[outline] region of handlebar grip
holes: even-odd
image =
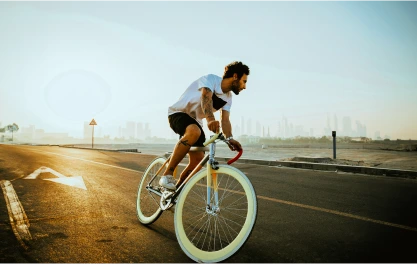
[[[232,164],[234,162],[239,159],[243,152],[243,149],[241,149],[237,155],[237,156],[231,159],[227,162],[228,165]]]
[[[219,137],[220,133],[216,133],[218,134],[215,134],[209,139],[205,142],[204,141],[203,145],[206,146],[213,142]]]

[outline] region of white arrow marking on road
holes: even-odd
[[[42,173],[46,173],[48,172],[58,177],[59,178],[47,179],[43,179],[46,180],[51,181],[62,184],[87,190],[87,189],[83,180],[82,176],[78,176],[68,177],[50,168],[42,166],[26,177],[23,179],[35,179]]]
[[[65,178],[66,176],[62,174],[57,172],[54,170],[47,167],[42,166],[26,177],[23,179],[35,179],[42,173],[50,172],[51,173],[56,176],[60,178]]]

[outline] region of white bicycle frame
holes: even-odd
[[[228,141],[223,137],[225,136],[221,133],[215,134],[208,140],[203,144],[206,146],[210,144],[209,149],[209,153],[205,155],[205,156],[192,172],[191,172],[183,182],[175,191],[171,191],[169,195],[165,198],[169,198],[171,204],[180,193],[185,184],[202,168],[208,163],[207,170],[207,205],[206,209],[212,212],[216,212],[219,207],[219,202],[217,186],[217,179],[216,174],[213,172],[218,169],[218,162],[215,160],[216,140],[219,139],[223,141],[229,145]],[[156,178],[169,161],[171,157],[172,153],[154,176],[150,181],[151,182]],[[149,183],[146,189],[162,197],[163,195],[162,193],[154,189],[152,189]],[[192,147],[189,151],[203,151],[207,150],[207,147]],[[211,196],[211,185],[214,189],[214,206],[210,206]],[[243,151],[240,151],[238,155],[234,158],[228,161],[228,164],[230,164],[239,158]],[[162,207],[163,210],[167,209],[169,205]],[[176,167],[173,174],[176,175],[177,171]]]

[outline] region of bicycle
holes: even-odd
[[[192,147],[189,151],[206,151],[209,144],[209,152],[198,165],[175,191],[168,190],[159,185],[160,174],[167,165],[172,153],[168,158],[158,157],[151,162],[145,171],[139,184],[137,198],[137,215],[140,222],[146,226],[156,221],[163,212],[175,205],[174,224],[177,239],[182,249],[188,257],[197,262],[217,262],[225,260],[237,252],[249,238],[255,224],[257,213],[257,200],[254,188],[246,175],[236,168],[230,165],[242,155],[242,150],[225,164],[220,164],[215,159],[216,142],[222,141],[229,144],[221,132],[214,135],[204,143],[204,147]],[[176,176],[177,168],[172,176]]]

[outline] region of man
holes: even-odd
[[[189,152],[191,146],[202,146],[205,141],[205,135],[202,128],[203,124],[202,118],[206,118],[208,129],[216,134],[220,128],[220,122],[215,119],[214,112],[220,110],[221,127],[224,134],[229,141],[232,150],[241,150],[241,145],[237,140],[233,139],[232,132],[232,126],[229,118],[232,101],[232,92],[237,95],[246,88],[246,84],[249,73],[249,67],[240,62],[235,61],[226,66],[224,71],[223,78],[213,74],[209,74],[201,77],[192,83],[181,96],[178,101],[168,108],[168,117],[170,126],[175,133],[179,134],[180,138],[173,151],[168,166],[160,180],[159,184],[168,189],[174,190],[181,184],[204,157],[204,151]],[[172,175],[175,169],[188,152],[190,162],[181,174],[178,182],[176,182]]]

